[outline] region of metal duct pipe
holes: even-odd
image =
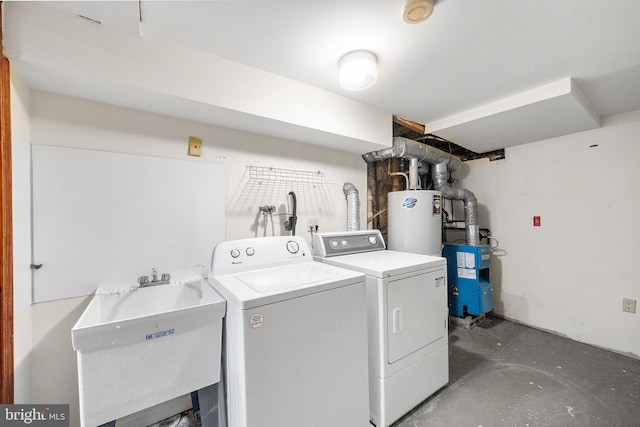
[[[464,204],[465,224],[465,239],[467,245],[480,245],[478,217],[477,200],[473,192],[467,189],[455,189],[449,186],[448,180],[450,173],[447,169],[447,164],[440,163],[433,166],[432,178],[434,182],[435,189],[442,192],[443,197],[454,200],[462,200]]]
[[[479,245],[479,231],[477,209],[477,200],[474,194],[466,189],[454,189],[448,184],[449,173],[458,170],[462,163],[459,158],[436,148],[403,137],[394,137],[392,147],[364,154],[363,159],[368,163],[383,160],[394,157],[412,159],[432,165],[432,173],[435,189],[442,192],[443,197],[464,202],[465,220],[465,237],[467,245]]]
[[[459,158],[434,147],[429,146],[403,137],[394,137],[392,147],[364,154],[363,158],[365,162],[369,163],[394,157],[410,159],[415,158],[419,161],[423,161],[431,165],[442,163],[446,163],[450,171],[455,171],[459,169],[462,163]]]
[[[429,172],[429,164],[425,162],[419,162],[418,167],[418,172],[419,176],[427,175]]]
[[[410,158],[409,175],[409,190],[415,190],[420,189],[419,183],[418,166],[418,160],[415,158]]]
[[[346,197],[347,203],[347,231],[358,231],[360,228],[360,208],[359,193],[357,189],[354,184],[348,182],[343,185],[343,191]]]

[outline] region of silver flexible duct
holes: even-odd
[[[449,185],[448,180],[450,174],[445,163],[440,163],[433,166],[432,177],[435,189],[442,192],[443,197],[454,200],[462,200],[464,204],[465,224],[465,240],[467,245],[480,245],[478,217],[477,200],[473,192],[467,189],[454,189]]]
[[[462,163],[459,158],[436,148],[402,137],[394,137],[392,147],[364,154],[363,158],[365,162],[369,163],[394,157],[399,158],[404,158],[408,159],[415,158],[419,161],[423,161],[432,165],[440,163],[446,163],[449,171],[455,171],[459,169]]]
[[[403,137],[394,137],[392,147],[364,154],[363,159],[368,163],[383,160],[394,157],[412,159],[433,165],[432,173],[435,189],[442,192],[443,197],[454,200],[460,200],[464,201],[465,221],[465,237],[467,245],[476,245],[480,244],[478,219],[477,200],[474,194],[466,189],[454,189],[448,184],[449,173],[458,170],[462,163],[459,158],[436,148]]]
[[[347,203],[347,231],[356,231],[360,229],[360,210],[359,193],[357,189],[354,184],[348,182],[343,185],[343,191],[346,197]]]

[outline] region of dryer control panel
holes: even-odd
[[[383,250],[386,248],[384,240],[379,230],[361,230],[357,231],[324,233],[314,233],[313,246],[314,255],[320,257],[327,257]]]

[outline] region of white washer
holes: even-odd
[[[231,427],[369,426],[367,355],[367,326],[365,278],[363,274],[314,261],[307,244],[302,238],[294,236],[278,236],[222,242],[213,251],[210,283],[227,301],[223,354],[225,367],[228,421]]]
[[[449,382],[448,359],[448,323],[446,259],[438,257],[386,250],[382,236],[377,229],[350,232],[328,233],[316,233],[313,240],[315,259],[329,264],[354,270],[366,274],[368,310],[370,409],[371,421],[377,426],[389,426]]]

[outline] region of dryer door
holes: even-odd
[[[439,269],[389,281],[386,288],[387,304],[387,351],[388,363],[391,364],[432,343],[443,337],[446,332],[446,328],[443,320],[447,305],[447,295],[446,278],[444,269]]]

